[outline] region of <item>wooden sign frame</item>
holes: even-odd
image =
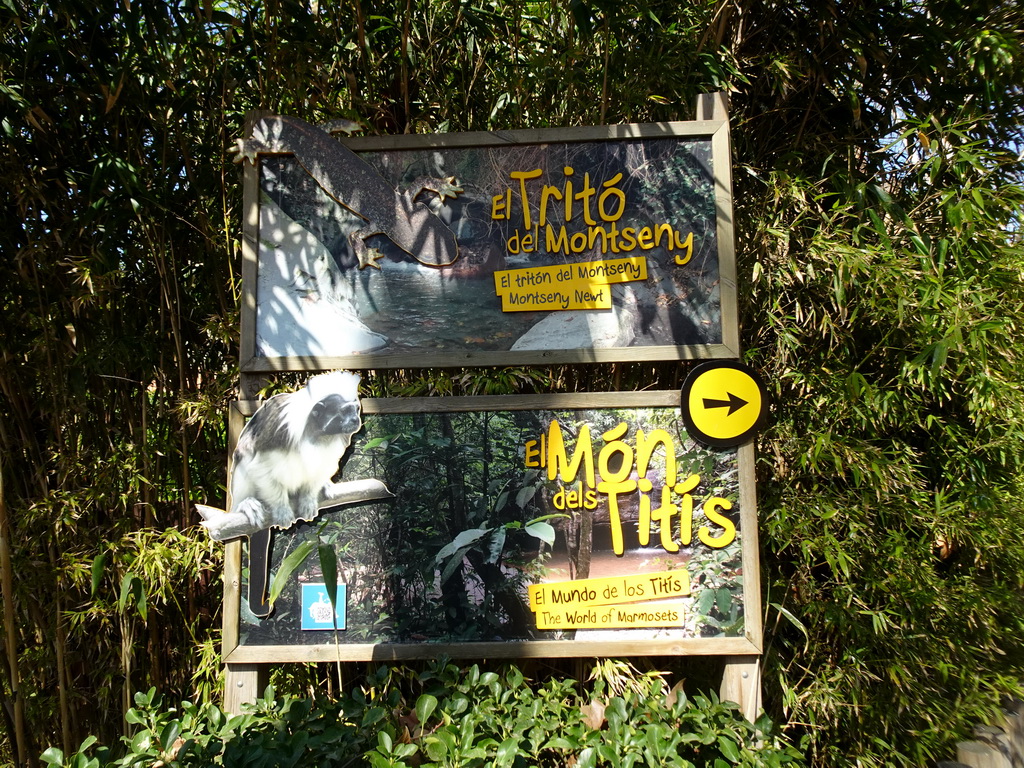
[[[256,330],[258,254],[260,232],[258,167],[246,162],[243,172],[243,282],[240,358],[240,393],[243,400],[231,406],[228,438],[233,449],[246,420],[260,404],[255,399],[264,374],[275,371],[291,371],[430,366],[521,365],[641,360],[682,360],[740,357],[732,207],[731,154],[726,93],[699,94],[696,104],[697,121],[646,126],[632,125],[558,131],[546,130],[342,140],[352,151],[375,151],[401,147],[497,146],[572,139],[583,141],[615,141],[667,134],[710,138],[713,148],[717,247],[719,252],[721,343],[714,344],[520,353],[514,359],[507,353],[468,349],[431,355],[268,356],[256,354]],[[579,653],[565,654],[566,644],[533,642],[514,652],[511,643],[471,643],[447,649],[460,658],[637,655],[667,654],[723,656],[725,661],[721,698],[738,702],[743,715],[752,722],[761,711],[760,660],[762,637],[754,473],[754,446],[750,443],[738,447],[740,493],[743,507],[744,596],[749,624],[743,637],[692,640],[660,645],[592,644]],[[226,671],[225,710],[236,713],[260,695],[268,682],[271,663],[336,661],[367,657],[384,661],[423,657],[408,646],[377,646],[340,653],[337,645],[251,647],[239,643],[243,579],[243,543],[239,539],[226,545],[223,654]],[[591,405],[607,402],[613,406],[634,403],[674,405],[680,401],[678,391],[581,396]],[[549,395],[523,400],[527,407],[547,408],[578,396]],[[261,116],[254,113],[248,118],[246,135],[251,137],[253,122]],[[378,405],[369,399],[364,406],[371,413]],[[408,401],[407,408],[422,407],[417,401]]]
[[[320,318],[327,304],[320,295],[331,292],[311,287],[316,269],[307,263],[304,269],[275,278],[274,295],[288,294],[292,303],[272,315],[259,289],[262,268],[268,275],[274,271],[261,261],[277,246],[267,245],[271,236],[261,231],[261,205],[273,207],[264,192],[261,198],[260,165],[268,157],[254,150],[256,164],[245,162],[242,297],[241,371],[245,374],[289,370],[401,368],[400,367],[467,367],[489,365],[549,365],[617,361],[687,360],[687,359],[732,358],[739,354],[737,307],[736,307],[736,272],[731,197],[731,161],[727,120],[439,135],[333,139],[360,156],[371,156],[374,152],[404,156],[404,153],[445,152],[548,152],[553,146],[583,149],[620,144],[625,147],[644,142],[674,142],[685,148],[685,142],[707,143],[715,225],[707,236],[711,238],[715,262],[705,253],[701,264],[709,264],[706,280],[687,277],[691,282],[679,290],[680,275],[705,269],[695,257],[687,266],[673,267],[672,256],[662,245],[646,250],[635,244],[632,250],[622,252],[615,246],[591,245],[586,253],[564,254],[556,257],[543,254],[530,256],[549,266],[527,266],[527,262],[508,263],[505,270],[496,268],[505,263],[505,254],[498,259],[498,265],[485,259],[480,268],[485,275],[466,279],[459,263],[435,270],[440,279],[459,288],[450,290],[452,306],[465,305],[459,298],[469,288],[480,294],[482,287],[495,283],[489,290],[493,293],[476,317],[470,312],[463,321],[442,314],[433,318],[403,319],[405,313],[401,304],[390,321],[395,333],[416,324],[433,325],[448,332],[445,341],[426,339],[427,346],[411,347],[412,340],[396,347],[350,354],[291,354],[295,333],[305,333],[300,322],[298,331],[287,330],[288,340],[271,345],[271,353],[261,352],[268,323],[275,328],[295,322],[295,317],[319,299],[316,316]],[[620,274],[612,282],[631,280],[625,285],[604,285],[608,292],[602,296],[608,306],[603,309],[533,312],[510,311],[503,303],[497,284],[504,273],[507,282],[529,272],[534,279],[557,277],[554,262],[566,266],[609,263],[613,268],[632,258],[634,268],[649,263],[653,271],[639,281],[635,275]],[[505,224],[502,247],[520,248],[522,236],[529,237],[518,208],[527,181],[508,177],[507,198],[497,194],[499,189],[473,189],[476,207],[491,203],[490,217],[516,218],[515,223],[490,220],[492,227]],[[565,192],[575,179],[577,188],[585,186],[580,178],[587,175],[586,185],[600,191],[603,184],[623,185],[596,172],[592,179],[582,166],[569,178],[567,168],[550,168],[543,177],[529,179],[531,201],[525,208],[533,207],[533,224],[536,224],[541,184],[563,185],[556,192]],[[404,266],[406,275],[413,264],[398,264],[397,257],[373,261],[370,266],[384,264],[384,272],[349,265],[343,272],[327,260],[335,287],[344,273],[344,280],[364,287],[345,290],[359,292],[366,302],[367,284],[381,286],[381,280],[397,280],[398,266]],[[633,323],[642,329],[620,332],[620,336],[587,345],[584,339],[607,332],[610,322]],[[674,304],[706,301],[712,318],[702,320],[704,309],[687,314]],[[364,327],[358,318],[359,333],[375,338],[388,328]],[[489,334],[479,330],[482,316],[499,318],[493,321]],[[322,248],[313,236],[305,232],[309,249]],[[687,234],[683,223],[675,235],[680,246]],[[710,335],[718,340],[698,342],[710,322]],[[468,190],[454,197],[456,203],[468,201],[471,193]],[[560,205],[552,196],[545,208],[554,212]],[[613,199],[601,211],[614,218]],[[574,328],[562,343],[558,328]],[[414,302],[413,298],[401,298],[402,294],[390,291],[393,300]],[[574,211],[573,226],[582,226],[580,211]],[[624,220],[588,229],[613,229]],[[615,251],[595,257],[593,251],[610,248]],[[549,320],[529,327],[535,315]],[[507,321],[505,330],[495,330],[494,322]],[[356,298],[345,296],[346,308],[354,305]],[[533,236],[542,241],[543,235],[535,225]],[[426,191],[416,199],[421,202],[432,196]],[[577,285],[575,273],[566,286]],[[513,173],[522,170],[516,167],[501,169]],[[683,251],[674,251],[679,265]],[[465,321],[465,329],[454,328],[455,325]],[[494,250],[493,238],[485,247]],[[566,301],[574,291],[565,290]],[[612,166],[606,173],[610,175],[618,166]],[[534,241],[534,250],[544,250]],[[272,295],[264,280],[265,293]],[[473,223],[480,225],[480,213]],[[261,312],[270,316],[261,321]],[[609,321],[609,315],[615,315],[616,321]],[[373,241],[383,242],[383,235]],[[594,294],[604,293],[595,287]],[[446,312],[447,303],[439,311]]]

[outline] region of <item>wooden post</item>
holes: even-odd
[[[760,664],[759,656],[734,656],[726,660],[720,692],[720,698],[725,701],[734,701],[739,705],[741,713],[747,720],[754,722],[762,708]],[[706,120],[725,121],[729,120],[729,97],[725,91],[698,95],[696,105],[696,119],[700,121]]]
[[[223,613],[223,653],[226,658],[237,648],[242,594],[240,576],[242,572],[243,546],[240,539],[226,543],[224,569],[225,576]],[[240,714],[242,705],[254,702],[263,692],[269,682],[269,666],[258,664],[243,664],[227,662],[226,666],[225,681],[224,710],[230,714]],[[232,406],[229,417],[229,450],[233,451],[245,421],[243,412]],[[247,386],[253,386],[252,377],[242,373],[240,387],[243,392],[247,392]],[[230,490],[226,508],[231,506]],[[229,462],[228,473],[229,479],[231,467]]]
[[[4,494],[3,475],[3,468],[0,464],[0,594],[3,598],[3,609],[5,633],[4,639],[14,720],[14,731],[9,736],[10,747],[17,766],[28,766],[30,762],[26,729],[24,696],[21,689],[19,675],[18,641],[13,570],[10,545],[11,539],[10,526]],[[62,718],[65,733],[64,746],[68,750],[67,726],[66,719]]]
[[[723,92],[716,92],[712,93],[699,94],[697,98],[696,111],[696,117],[697,121],[715,120],[728,121],[729,117],[729,98],[727,93]]]
[[[242,300],[244,309],[255,310],[256,259],[256,246],[258,235],[257,199],[258,193],[258,171],[251,163],[242,163],[244,198],[242,245],[243,258],[242,279],[243,287]],[[269,666],[260,664],[227,662],[225,674],[224,710],[231,714],[240,714],[243,704],[253,703],[264,691],[269,681]],[[225,591],[223,623],[223,653],[226,658],[236,649],[238,641],[241,594],[241,584],[238,576],[242,571],[243,548],[240,540],[227,543],[225,554],[225,574],[233,574],[231,580],[225,582]],[[264,375],[243,373],[239,377],[238,395],[240,400],[254,400],[267,379]],[[245,415],[233,406],[229,416],[229,456],[233,452],[245,422]],[[243,323],[240,356],[241,361],[248,360],[255,346],[254,332],[249,324]],[[244,137],[250,138],[256,121],[272,113],[265,110],[252,110],[246,116],[243,127]],[[225,508],[231,509],[230,489]],[[231,469],[229,460],[228,473],[229,482]]]
[[[228,663],[226,673],[224,710],[231,715],[241,714],[242,705],[253,702],[262,695],[269,681],[269,666],[262,664],[248,664]]]
[[[751,722],[755,721],[762,708],[760,666],[760,658],[756,656],[737,656],[726,659],[719,699],[737,703],[744,718]]]

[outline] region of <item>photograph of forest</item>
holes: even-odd
[[[337,556],[338,581],[347,587],[346,629],[337,636],[341,643],[445,643],[499,641],[743,636],[744,631],[743,578],[737,460],[735,451],[712,451],[696,444],[684,433],[678,409],[664,407],[558,411],[518,410],[368,414],[341,474],[382,479],[395,496],[391,500],[331,510],[315,521],[275,533],[270,557],[273,570],[306,540],[329,545]],[[683,619],[673,628],[539,630],[526,598],[529,584],[685,569],[691,585]],[[324,581],[315,548],[280,595],[270,619],[247,618],[243,604],[242,645],[314,644],[334,641],[332,634],[300,632],[298,595],[302,584]],[[569,460],[580,460],[575,475],[564,483],[561,465],[552,481],[542,462],[539,436],[549,441],[555,422]],[[593,456],[596,476],[640,477],[638,491],[619,494],[612,512],[608,493],[592,492],[588,503],[587,461]],[[717,497],[729,510],[706,515],[704,502]],[[660,435],[662,440],[644,461],[643,441]],[[674,498],[671,516],[659,515],[659,502]],[[667,494],[666,475],[684,494]],[[495,398],[497,409],[511,398]]]

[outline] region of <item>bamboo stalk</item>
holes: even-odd
[[[4,622],[6,630],[5,644],[14,712],[14,750],[18,766],[28,766],[27,741],[25,730],[24,703],[21,695],[18,656],[17,630],[15,621],[13,572],[10,547],[10,525],[4,493],[3,468],[0,464],[0,589],[3,595]]]
[[[65,754],[69,754],[72,749],[72,729],[71,724],[72,714],[70,709],[68,693],[69,689],[69,677],[67,667],[66,640],[63,617],[64,603],[60,586],[58,561],[55,542],[51,541],[48,551],[52,573],[59,575],[55,583],[54,600],[54,638],[55,664],[57,669],[58,683],[58,697],[61,723],[62,743]]]
[[[123,678],[121,694],[122,712],[122,735],[127,739],[130,735],[130,725],[125,717],[132,705],[133,700],[131,679],[134,637],[130,620],[127,615],[127,609],[123,609],[119,618],[121,636],[120,655]]]

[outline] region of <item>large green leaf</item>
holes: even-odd
[[[317,541],[307,540],[302,542],[283,559],[272,579],[269,590],[268,599],[269,604],[273,605],[281,594],[295,572],[304,563],[307,558],[317,546]]]

